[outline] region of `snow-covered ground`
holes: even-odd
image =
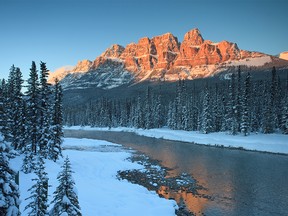
[[[145,129],[125,128],[121,127],[117,128],[96,128],[86,127],[74,126],[72,127],[66,127],[66,129],[84,130],[119,131],[135,132],[137,134],[149,137],[161,138],[171,140],[189,142],[194,142],[198,144],[215,145],[222,145],[226,147],[233,147],[238,148],[240,147],[249,150],[266,151],[264,152],[281,153],[288,154],[288,136],[281,134],[251,134],[248,136],[244,136],[240,134],[234,136],[228,134],[224,132],[220,132],[207,134],[203,134],[199,132],[191,131],[173,130],[165,128],[144,130]]]
[[[176,202],[172,200],[168,200],[161,198],[154,192],[149,191],[145,188],[138,185],[132,184],[125,180],[118,180],[116,177],[118,170],[139,169],[144,169],[141,165],[125,160],[132,154],[123,150],[119,151],[109,151],[112,149],[120,145],[110,143],[105,141],[83,139],[65,138],[63,145],[66,150],[63,150],[64,158],[68,155],[71,162],[74,173],[73,175],[78,192],[79,201],[83,216],[96,216],[94,215],[109,216],[122,215],[128,216],[141,215],[145,216],[149,215],[175,215]],[[52,200],[55,189],[58,184],[57,175],[64,160],[63,158],[56,163],[47,160],[45,161],[46,171],[49,176],[49,185],[52,185],[49,189],[49,200]],[[22,216],[26,216],[29,210],[24,211],[25,206],[30,202],[24,199],[31,195],[26,191],[35,183],[30,180],[36,176],[33,174],[25,174],[20,171],[20,179],[21,207]],[[21,156],[11,160],[12,167],[16,170],[20,169],[22,163]],[[104,146],[108,146],[109,152],[105,150]],[[77,150],[71,150],[75,148],[82,149],[81,151]]]

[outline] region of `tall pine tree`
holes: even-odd
[[[39,148],[40,154],[47,158],[48,154],[48,143],[51,138],[50,126],[51,114],[49,104],[51,93],[51,91],[48,82],[47,83],[48,71],[46,65],[46,63],[42,62],[40,64],[40,82],[39,95],[40,99],[39,116],[39,129],[40,133],[39,142]]]
[[[40,107],[39,107],[41,103],[40,98],[40,89],[39,91],[40,86],[38,78],[37,70],[35,62],[33,60],[32,65],[30,71],[28,82],[28,89],[26,93],[27,97],[27,122],[28,128],[27,128],[30,139],[29,140],[30,144],[25,147],[28,147],[27,151],[29,151],[34,154],[36,154],[39,149],[39,142],[38,144],[40,134],[39,133],[39,125]]]
[[[41,156],[37,156],[37,161],[35,167],[35,173],[37,177],[37,178],[31,180],[36,182],[35,183],[28,191],[30,191],[31,195],[30,197],[26,198],[26,200],[31,200],[29,204],[25,207],[25,211],[30,210],[28,214],[30,216],[47,216],[48,214],[48,179],[46,171],[45,173],[45,168],[44,161]]]
[[[57,178],[59,182],[59,184],[54,193],[54,197],[52,203],[50,204],[54,204],[50,212],[50,216],[59,216],[66,213],[66,215],[81,216],[81,211],[78,200],[78,196],[75,191],[75,183],[72,177],[73,172],[71,168],[71,164],[69,158],[67,157],[64,162],[63,166],[62,167],[62,171],[59,173]]]
[[[61,155],[62,157],[62,149],[61,145],[63,141],[62,139],[63,135],[63,119],[62,114],[63,116],[62,109],[62,99],[63,95],[62,92],[62,88],[58,80],[56,78],[55,82],[54,101],[53,113],[52,118],[52,132],[51,139],[49,145],[49,157],[54,161],[58,160]]]
[[[231,79],[229,87],[229,93],[228,110],[228,114],[227,123],[229,130],[232,135],[236,135],[238,130],[237,114],[236,97],[236,88],[235,79],[235,75],[236,74],[232,73]]]
[[[250,94],[251,94],[250,89],[250,74],[248,71],[248,73],[245,80],[244,87],[244,91],[242,99],[242,110],[241,127],[241,132],[245,135],[243,136],[247,136],[249,132],[250,128],[250,115],[249,117],[250,112],[249,108]]]
[[[203,109],[201,119],[201,131],[206,134],[212,132],[212,117],[211,112],[212,110],[210,102],[210,96],[209,91],[207,86],[204,93],[203,105]]]

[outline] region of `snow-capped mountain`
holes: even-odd
[[[225,41],[215,43],[209,40],[204,40],[198,29],[193,29],[185,34],[183,41],[180,43],[177,38],[170,33],[165,34],[151,38],[146,37],[142,38],[137,43],[131,43],[124,47],[118,44],[113,45],[93,61],[85,60],[81,61],[72,69],[62,73],[56,72],[50,74],[50,79],[57,77],[61,82],[64,88],[69,89],[79,88],[98,87],[104,89],[108,89],[132,82],[138,82],[146,80],[160,80],[175,81],[179,79],[192,79],[211,76],[218,73],[239,65],[244,65],[248,67],[279,66],[288,66],[288,61],[262,53],[256,52],[252,52],[239,49],[236,43]]]

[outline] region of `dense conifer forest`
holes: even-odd
[[[240,66],[235,73],[230,73],[229,78],[218,83],[207,80],[200,85],[190,85],[188,90],[185,80],[179,80],[175,87],[174,94],[168,96],[158,91],[154,91],[153,87],[147,87],[145,94],[140,94],[135,97],[129,97],[125,99],[113,99],[102,97],[84,104],[78,105],[70,105],[64,107],[64,121],[66,125],[88,125],[94,127],[132,127],[148,129],[155,128],[168,127],[175,130],[200,131],[206,133],[224,131],[233,135],[238,134],[249,135],[249,133],[271,133],[275,132],[279,133],[288,134],[288,74],[284,80],[278,75],[275,67],[272,68],[269,75],[260,79],[253,78],[250,72],[241,72]]]

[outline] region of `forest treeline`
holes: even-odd
[[[71,105],[64,107],[64,123],[69,126],[76,125],[99,127],[132,127],[148,129],[155,128],[168,127],[175,130],[200,131],[205,133],[225,131],[233,135],[241,133],[245,135],[249,135],[249,133],[269,133],[280,132],[284,134],[288,134],[288,74],[286,79],[280,79],[275,67],[272,68],[270,75],[262,79],[254,79],[249,72],[242,73],[239,67],[235,73],[231,73],[229,79],[216,83],[207,81],[201,86],[187,88],[185,80],[179,80],[175,87],[175,94],[167,96],[153,91],[153,88],[147,87],[146,94],[140,94],[136,97],[116,100],[118,99],[100,98],[88,103],[75,106]]]

